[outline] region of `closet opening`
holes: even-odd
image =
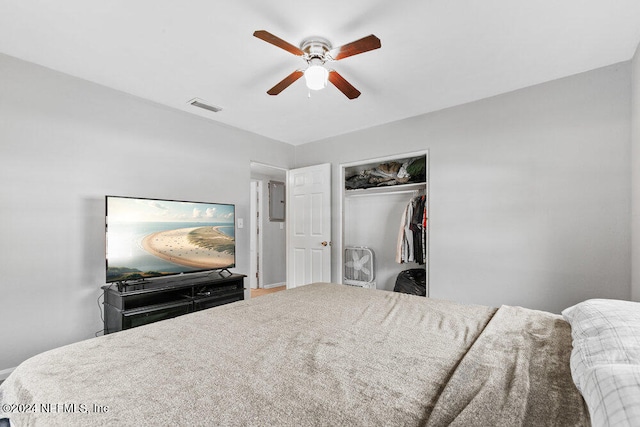
[[[400,272],[406,277],[419,278],[421,295],[429,296],[429,255],[428,220],[429,206],[428,183],[428,150],[340,164],[341,182],[340,198],[342,218],[338,261],[341,269],[340,283],[364,287],[393,291]]]

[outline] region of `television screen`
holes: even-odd
[[[192,202],[110,196],[106,196],[106,225],[107,235],[106,278],[107,282],[134,280],[199,271],[230,268],[235,266],[235,206],[230,204]]]

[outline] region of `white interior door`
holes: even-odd
[[[316,282],[330,282],[331,276],[331,164],[322,164],[314,166],[290,170],[287,175],[287,289]]]

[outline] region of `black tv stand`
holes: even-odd
[[[244,275],[232,273],[225,269],[228,275],[208,273],[173,276],[123,284],[118,282],[117,286],[109,285],[103,286],[104,294],[104,333],[107,334],[213,307],[237,301],[244,300]]]
[[[216,274],[220,277],[224,278],[229,277],[234,274],[229,271],[229,270],[225,268],[225,269],[216,270],[209,273],[207,274],[210,276]],[[223,274],[223,272],[226,272],[226,275]]]
[[[147,279],[141,279],[129,282],[125,281],[120,281],[116,282],[117,287],[118,291],[123,292],[127,291],[127,287],[130,287],[143,284],[150,283]]]

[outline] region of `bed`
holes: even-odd
[[[577,426],[590,425],[589,409],[573,381],[569,362],[572,356],[571,326],[560,315],[508,306],[497,308],[467,305],[397,293],[323,283],[319,283],[222,306],[77,343],[42,353],[22,363],[0,387],[1,417],[8,417],[15,426],[170,425],[269,425],[482,426],[494,425]]]

